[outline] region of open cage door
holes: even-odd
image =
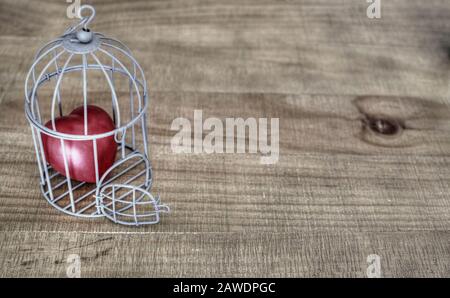
[[[159,197],[154,197],[149,191],[151,185],[152,179],[150,163],[144,154],[136,153],[128,156],[124,159],[112,166],[100,179],[96,191],[96,201],[98,213],[103,215],[107,218],[116,223],[124,225],[132,225],[136,226],[141,225],[155,224],[159,222],[161,212],[166,213],[170,211],[169,207],[161,203]],[[134,159],[143,162],[145,166],[145,184],[135,185],[131,183],[103,183],[108,180],[109,174],[118,168],[123,164]]]

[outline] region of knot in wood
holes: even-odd
[[[390,136],[398,134],[402,129],[402,125],[398,121],[393,119],[373,118],[369,118],[368,120],[367,118],[368,126],[373,132],[374,132],[378,134],[386,135]]]

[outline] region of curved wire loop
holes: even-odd
[[[81,21],[77,24],[68,28],[64,33],[63,36],[65,36],[77,30],[78,28],[82,27],[86,30],[88,29],[87,27],[92,21],[95,17],[96,13],[94,7],[90,5],[85,4],[85,5],[80,6],[78,13],[79,17],[81,17]],[[82,13],[84,10],[88,10],[92,13],[88,16],[82,18]]]

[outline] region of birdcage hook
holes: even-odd
[[[87,26],[91,23],[94,18],[96,13],[94,7],[90,5],[81,5],[79,11],[79,15],[82,16],[82,11],[85,10],[90,10],[91,12],[91,14],[87,17],[83,17],[83,21],[82,19],[83,24],[83,28],[86,29],[87,29]]]
[[[80,6],[79,10],[78,11],[78,15],[81,19],[78,24],[75,25],[67,29],[64,33],[64,35],[67,35],[77,30],[78,28],[83,27],[84,30],[88,30],[88,25],[92,22],[95,17],[96,14],[95,9],[93,6],[85,4],[85,5]],[[83,12],[84,10],[88,10],[92,13],[88,16],[83,17]]]

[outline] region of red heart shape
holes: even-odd
[[[69,170],[70,178],[75,180],[92,183],[96,182],[93,144],[93,140],[64,140],[64,144]],[[87,105],[88,135],[92,135],[99,134],[111,131],[115,129],[113,121],[107,112],[101,108],[93,105]],[[84,135],[84,107],[82,106],[73,110],[69,115],[55,118],[55,125],[56,131],[63,133],[77,135]],[[66,176],[62,146],[59,138],[52,137],[42,133],[42,138],[45,155],[48,163],[59,173]],[[99,178],[114,164],[117,148],[117,144],[112,136],[97,139],[97,150]],[[51,120],[44,125],[48,128],[53,129]]]

